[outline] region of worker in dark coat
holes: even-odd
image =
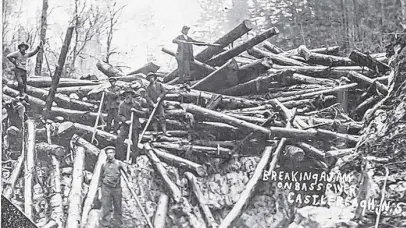
[[[125,164],[121,161],[115,159],[115,149],[112,145],[104,149],[107,157],[106,162],[102,165],[100,174],[99,183],[99,199],[101,203],[102,207],[100,222],[100,227],[115,227],[119,228],[123,224],[122,219],[122,201],[121,174],[120,170],[125,171],[127,169]],[[113,210],[113,220],[111,225],[111,213]]]
[[[120,91],[119,87],[116,86],[116,79],[114,78],[109,78],[109,81],[111,85],[112,86],[104,90],[106,96],[105,109],[107,112],[107,131],[112,131],[112,129],[114,133],[118,131],[119,127],[119,123],[120,121],[118,117],[118,111],[120,100],[119,101],[120,95]],[[114,131],[112,128],[112,123],[114,126]]]
[[[18,87],[20,94],[21,95],[22,95],[26,92],[27,78],[27,59],[37,54],[38,52],[42,47],[42,41],[41,41],[39,46],[31,52],[27,52],[27,51],[29,47],[30,46],[23,42],[18,45],[18,47],[19,51],[11,53],[7,55],[7,59],[15,65],[14,71],[15,73],[15,77],[18,83]]]
[[[157,81],[157,75],[154,73],[149,73],[146,79],[150,82],[146,89],[146,94],[147,96],[145,98],[150,107],[150,110],[154,110],[153,109],[158,103],[158,98],[161,96],[163,100],[163,97],[165,93],[165,89],[161,83]],[[163,102],[160,102],[158,106],[152,119],[152,123],[151,123],[155,132],[158,133],[158,123],[161,127],[162,131],[167,136],[166,125],[165,113],[164,111]]]
[[[136,158],[140,155],[138,147],[138,143],[139,133],[141,128],[141,124],[139,120],[140,117],[145,115],[149,111],[146,109],[142,109],[140,104],[136,101],[133,98],[137,95],[132,89],[128,89],[122,94],[126,99],[120,103],[118,111],[118,119],[119,117],[121,127],[118,135],[116,143],[117,155],[117,159],[121,160],[125,160],[126,158],[127,144],[130,143],[132,152],[131,155],[133,162],[136,162]],[[131,123],[132,125],[132,140],[128,141],[129,132]],[[131,122],[131,113],[135,113],[134,114],[133,122]]]
[[[190,27],[184,25],[181,31],[182,34],[176,37],[172,42],[177,44],[178,46],[177,51],[175,56],[178,64],[178,74],[179,78],[181,81],[181,83],[187,83],[192,80],[194,80],[195,79],[191,77],[190,70],[190,65],[194,60],[193,47],[191,43],[186,43],[188,42],[192,42],[196,45],[200,46],[204,45],[204,42],[197,41],[189,37],[188,34]]]

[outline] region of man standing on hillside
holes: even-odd
[[[7,59],[15,65],[15,70],[14,68],[15,76],[15,77],[18,83],[18,87],[20,94],[21,95],[22,95],[26,92],[27,76],[27,69],[26,67],[28,58],[29,58],[37,54],[40,49],[41,49],[43,45],[41,41],[39,46],[31,52],[27,52],[27,51],[29,47],[30,46],[23,42],[18,45],[18,47],[19,51],[11,53],[7,55]]]
[[[200,46],[204,46],[206,44],[203,42],[197,41],[189,37],[188,34],[190,27],[184,25],[181,31],[182,34],[176,37],[172,42],[177,44],[178,46],[177,51],[175,56],[178,64],[178,74],[179,78],[181,81],[181,83],[187,83],[192,80],[194,80],[195,79],[191,78],[190,69],[190,65],[194,60],[193,48],[193,44]]]
[[[116,85],[116,79],[114,78],[109,78],[109,81],[111,85],[112,86],[104,90],[105,93],[107,97],[107,100],[105,105],[105,109],[107,112],[107,131],[112,131],[112,127],[111,127],[114,120],[114,128],[113,132],[116,133],[119,128],[119,123],[120,121],[118,117],[119,99],[119,95],[120,89]]]

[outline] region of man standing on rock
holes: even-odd
[[[190,70],[190,65],[194,60],[193,48],[193,44],[200,46],[204,46],[206,44],[203,42],[197,41],[189,37],[188,34],[190,27],[184,25],[181,31],[182,34],[176,37],[172,42],[177,44],[178,46],[177,51],[175,56],[178,64],[178,75],[181,83],[187,83],[192,80],[195,80],[191,77]]]
[[[166,122],[164,110],[162,103],[163,102],[158,103],[158,99],[160,96],[162,100],[165,93],[165,90],[162,84],[163,83],[158,82],[157,79],[157,75],[154,73],[149,73],[146,79],[150,82],[146,89],[146,95],[148,96],[144,97],[152,110],[157,104],[158,106],[154,114],[152,125],[155,132],[158,133],[158,125],[159,123],[161,127],[164,134],[165,135],[167,135],[166,128]]]
[[[126,160],[126,150],[127,148],[126,143],[130,143],[132,151],[131,156],[133,162],[136,162],[136,158],[139,156],[138,141],[141,124],[139,120],[140,116],[144,116],[147,112],[147,110],[143,110],[138,102],[133,99],[137,94],[131,89],[128,89],[122,94],[126,99],[120,103],[118,111],[118,117],[121,125],[119,134],[118,134],[116,146],[117,150],[117,159],[122,160]],[[128,139],[130,129],[130,125],[132,125],[132,139],[130,142]],[[133,120],[131,123],[131,113],[133,113]]]
[[[15,77],[18,83],[18,87],[20,94],[21,95],[22,95],[26,92],[27,76],[27,69],[26,67],[28,58],[29,58],[37,54],[38,52],[42,47],[42,41],[41,41],[39,46],[37,46],[37,48],[32,51],[27,53],[26,51],[27,51],[29,47],[30,46],[23,42],[18,45],[18,47],[19,51],[11,53],[7,55],[7,59],[15,65],[14,71],[15,73]]]
[[[119,127],[119,123],[120,121],[118,117],[119,99],[119,88],[115,85],[116,83],[116,79],[114,78],[109,78],[109,81],[111,85],[112,86],[104,90],[105,93],[107,97],[107,101],[105,105],[105,108],[107,112],[107,131],[112,131],[115,133],[118,131]],[[114,131],[111,126],[114,120]]]
[[[101,202],[102,206],[102,210],[100,222],[100,227],[104,228],[107,227],[115,227],[119,228],[122,224],[122,199],[121,176],[121,169],[125,174],[126,165],[121,161],[115,159],[115,149],[112,145],[104,149],[107,157],[106,159],[106,163],[102,165],[100,174],[99,183],[99,198]],[[110,214],[113,210],[113,226],[110,226],[110,220],[111,222]]]

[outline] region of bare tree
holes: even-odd
[[[117,1],[114,1],[111,6],[108,7],[109,18],[108,19],[107,38],[106,45],[106,57],[105,62],[109,63],[109,59],[111,55],[117,53],[115,50],[116,50],[116,48],[112,48],[112,44],[113,36],[115,29],[115,27],[117,23],[123,8],[127,5],[124,5],[117,8]]]
[[[43,5],[41,19],[41,23],[40,40],[45,44],[46,39],[47,21],[48,2],[48,0],[43,0]],[[36,58],[35,75],[41,75],[42,65],[44,52],[42,48],[38,53]]]

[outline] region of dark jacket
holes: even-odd
[[[154,87],[151,83],[147,86],[146,91],[146,92],[148,96],[146,98],[147,102],[151,105],[154,105],[150,102],[156,103],[158,99],[161,95],[165,93],[165,91],[163,85],[159,82],[155,82],[155,86]]]
[[[107,89],[106,96],[107,97],[105,106],[106,108],[106,110],[114,109],[118,109],[119,105],[119,96],[120,88],[116,86],[113,88],[114,87],[110,87]]]
[[[180,35],[176,37],[172,42],[178,44],[177,52],[176,52],[175,56],[177,59],[178,60],[189,60],[194,61],[193,46],[192,44],[187,44],[179,42],[178,40],[181,40],[190,42],[203,43],[199,41],[197,41],[189,37],[188,36],[186,40],[183,35]],[[199,45],[199,46],[201,45],[197,44],[195,45]]]
[[[120,184],[120,175],[121,177],[120,169],[124,169],[124,167],[121,161],[117,160],[114,159],[114,160],[110,162],[106,161],[106,163],[102,165],[100,175],[100,179],[99,186],[100,188],[102,183],[110,187],[121,187]]]
[[[119,106],[118,114],[120,121],[122,121],[124,125],[126,123],[124,122],[131,119],[131,108],[135,108],[135,109],[140,111],[141,113],[141,105],[137,102],[133,100],[132,102],[128,104],[124,101],[121,102]],[[140,116],[139,114],[135,113],[134,112],[133,129],[141,128],[141,124],[139,120]]]

